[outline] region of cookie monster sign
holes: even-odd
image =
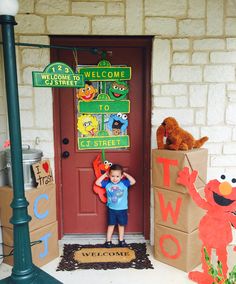
[[[110,62],[106,60],[103,60],[99,62],[97,67],[91,66],[82,67],[78,68],[78,73],[84,76],[86,82],[88,82],[90,88],[96,88],[98,92],[91,100],[86,101],[77,96],[78,124],[78,150],[97,149],[102,149],[102,150],[114,148],[125,148],[129,147],[129,136],[127,135],[128,123],[128,113],[130,113],[130,102],[127,98],[129,91],[129,85],[127,81],[131,79],[131,67],[121,66],[111,66]],[[86,132],[86,129],[90,129],[91,130]],[[80,88],[77,93],[81,92]]]

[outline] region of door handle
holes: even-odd
[[[64,151],[62,154],[63,159],[64,158],[68,158],[70,155],[71,154],[67,151]]]

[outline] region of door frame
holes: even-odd
[[[54,46],[67,46],[74,47],[75,38],[80,38],[87,39],[93,47],[92,41],[96,41],[96,39],[101,39],[111,47],[111,41],[115,47],[124,46],[128,47],[130,46],[143,48],[144,56],[144,60],[143,64],[145,68],[144,88],[143,89],[144,94],[143,109],[144,116],[143,117],[144,140],[143,153],[144,162],[143,195],[144,193],[143,200],[144,204],[143,209],[143,221],[144,235],[145,239],[150,239],[150,207],[151,203],[150,198],[151,185],[150,181],[151,171],[151,67],[152,45],[152,36],[76,36],[50,36],[50,44]],[[60,126],[60,118],[58,88],[52,88],[53,98],[53,121],[54,143],[54,162],[55,172],[56,194],[57,219],[58,221],[58,236],[60,240],[64,235],[63,229],[62,200],[62,184],[61,149],[61,143],[60,139],[61,135]],[[51,55],[50,53],[51,62],[57,61],[58,57],[58,48],[51,48]]]

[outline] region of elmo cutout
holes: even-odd
[[[236,227],[236,217],[235,213],[236,209],[236,187],[231,186],[236,184],[236,180],[234,177],[230,182],[226,181],[226,176],[221,174],[221,182],[215,179],[208,182],[204,189],[205,198],[202,198],[197,191],[194,185],[197,175],[197,171],[194,170],[190,175],[189,170],[186,166],[178,175],[177,182],[185,186],[188,190],[192,198],[198,206],[205,210],[206,214],[201,220],[199,224],[199,236],[203,244],[202,247],[202,266],[203,272],[195,271],[189,273],[189,278],[199,284],[212,284],[212,278],[209,274],[207,265],[204,254],[204,249],[205,247],[210,257],[213,248],[216,250],[216,254],[222,265],[223,275],[226,279],[228,270],[227,259],[227,245],[232,242],[232,226]],[[236,252],[236,247],[234,249]]]
[[[93,162],[93,166],[96,178],[96,179],[98,178],[107,171],[108,171],[112,163],[108,162],[109,161],[104,161],[104,163],[101,162],[101,157],[99,154]],[[106,191],[106,189],[98,186],[94,183],[93,189],[96,194],[98,194],[99,197],[102,202],[105,203],[107,202]]]

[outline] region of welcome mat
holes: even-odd
[[[57,268],[57,271],[69,271],[79,269],[93,269],[102,270],[121,268],[149,269],[154,269],[148,257],[149,256],[146,252],[146,243],[132,243],[127,245],[128,246],[123,248],[116,246],[109,248],[105,248],[103,244],[89,245],[69,244],[65,244],[62,258]]]

